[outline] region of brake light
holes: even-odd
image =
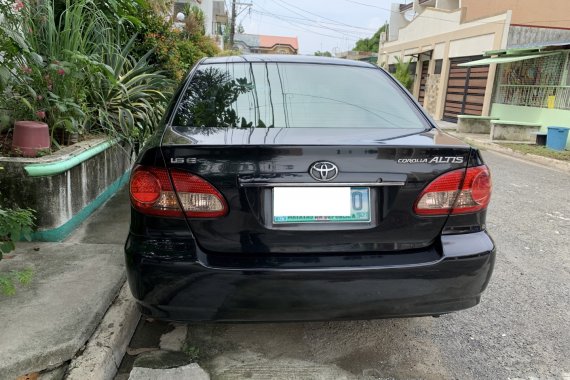
[[[133,207],[144,214],[171,217],[181,217],[185,216],[196,218],[211,218],[225,216],[228,210],[227,203],[219,191],[207,181],[193,174],[179,170],[170,170],[171,182],[166,168],[160,168],[139,166],[134,169],[130,183],[130,194]],[[171,184],[174,184],[175,193]]]
[[[414,207],[415,213],[419,215],[433,215],[460,214],[470,213],[480,211],[486,209],[490,201],[491,191],[491,180],[490,173],[487,167],[484,165],[482,166],[467,168],[467,170],[461,169],[448,172],[438,177],[427,186],[420,195]]]

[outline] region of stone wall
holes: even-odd
[[[510,26],[509,31],[507,47],[526,45],[539,45],[542,43],[551,42],[570,41],[570,30],[564,29],[542,28],[538,27],[516,26]]]
[[[425,100],[424,107],[432,117],[435,115],[437,104],[439,85],[441,78],[441,74],[430,74],[427,79],[426,86]]]

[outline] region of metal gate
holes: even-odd
[[[451,59],[445,103],[443,119],[447,121],[456,122],[458,115],[462,114],[478,116],[482,114],[487,81],[490,66],[459,67],[459,64],[483,58],[480,56],[474,57],[466,57]]]
[[[418,101],[423,107],[425,96],[427,79],[428,77],[429,61],[423,61],[422,64],[421,74],[420,81],[420,85],[418,97]]]

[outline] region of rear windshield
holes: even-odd
[[[178,127],[241,128],[344,128],[348,127],[369,128],[426,129],[427,124],[400,88],[396,86],[384,72],[373,68],[357,67],[338,65],[286,63],[245,63],[209,64],[200,66],[191,81],[176,112],[173,125]]]

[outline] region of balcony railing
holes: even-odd
[[[406,4],[400,4],[399,8],[400,10],[400,12],[404,12],[408,10],[412,9],[413,5],[413,3],[410,3]]]
[[[497,91],[495,98],[496,103],[520,106],[543,108],[548,108],[551,97],[554,97],[554,108],[559,109],[570,110],[570,86],[552,86],[530,85],[499,85]]]

